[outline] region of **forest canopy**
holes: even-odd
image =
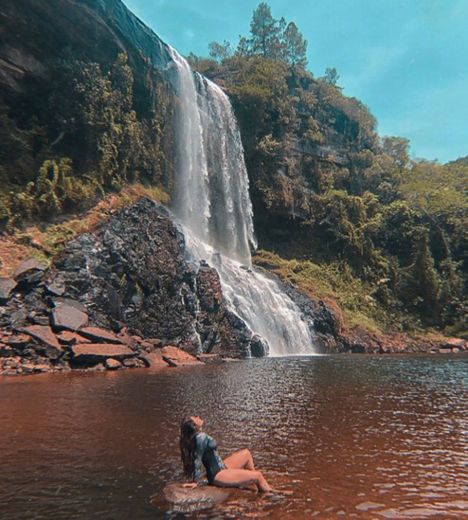
[[[209,44],[209,57],[188,56],[192,66],[221,85],[231,98],[240,124],[250,179],[256,226],[260,247],[289,258],[351,268],[354,275],[374,288],[370,297],[378,305],[384,306],[391,321],[403,329],[421,325],[445,328],[447,332],[462,334],[466,322],[467,258],[468,165],[465,157],[445,165],[436,162],[410,159],[410,141],[402,136],[378,136],[376,119],[361,101],[343,94],[337,69],[329,66],[322,77],[316,77],[307,68],[307,42],[297,26],[283,18],[275,18],[268,4],[262,1],[253,12],[249,35],[240,37],[236,46],[227,41]]]

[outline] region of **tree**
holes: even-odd
[[[251,50],[253,54],[258,54],[264,57],[275,59],[281,58],[281,36],[279,22],[273,18],[270,7],[265,2],[261,2],[258,7],[254,10],[250,27],[251,37],[250,44]]]
[[[399,168],[402,169],[408,166],[409,160],[409,141],[407,138],[390,136],[384,136],[382,139],[382,147],[385,153],[391,157]]]
[[[221,62],[228,58],[232,55],[231,43],[225,40],[221,43],[214,41],[209,44],[209,54],[212,59],[218,62]]]
[[[326,68],[325,73],[323,80],[328,84],[334,86],[336,86],[340,76],[339,75],[336,68],[332,67],[334,68]]]
[[[290,22],[286,27],[284,31],[283,36],[285,59],[287,63],[305,68],[307,65],[306,50],[307,52],[307,42],[304,38],[294,22]]]
[[[250,44],[249,40],[245,37],[240,35],[238,45],[235,53],[237,57],[245,57],[250,55]]]

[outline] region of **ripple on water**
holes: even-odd
[[[466,357],[327,357],[259,360],[159,373],[137,371],[109,374],[59,374],[0,381],[0,436],[2,440],[0,518],[10,519],[47,518],[55,519],[98,518],[181,518],[181,514],[161,506],[156,512],[149,499],[168,482],[181,478],[177,440],[179,417],[190,412],[205,417],[207,430],[217,439],[223,455],[246,446],[253,451],[258,465],[280,491],[276,497],[267,498],[245,493],[212,510],[182,515],[186,518],[402,518],[461,518],[466,512],[468,427],[466,386],[468,374]],[[293,490],[293,494],[281,495],[281,490]]]

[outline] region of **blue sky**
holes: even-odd
[[[380,135],[397,135],[410,138],[412,157],[449,161],[468,154],[468,0],[269,0],[274,17],[296,22],[308,42],[309,69],[317,76],[322,75],[326,67],[336,67],[340,75],[339,84],[343,87],[345,95],[355,96],[368,105],[378,120]],[[170,44],[183,54],[191,52],[207,56],[209,41],[227,39],[236,44],[240,34],[247,36],[252,12],[258,4],[259,0],[124,0],[128,7]]]

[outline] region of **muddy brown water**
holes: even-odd
[[[389,357],[343,356],[254,360],[157,372],[133,370],[117,373],[76,373],[0,379],[0,519],[49,519],[262,518],[468,518],[468,415],[468,358],[461,356]],[[251,448],[258,466],[280,492],[272,497],[261,497],[249,492],[235,493],[227,502],[208,510],[184,513],[175,511],[159,497],[164,485],[181,477],[177,442],[179,418],[185,413],[199,414],[206,419],[206,428],[218,441],[222,456],[242,447]]]

